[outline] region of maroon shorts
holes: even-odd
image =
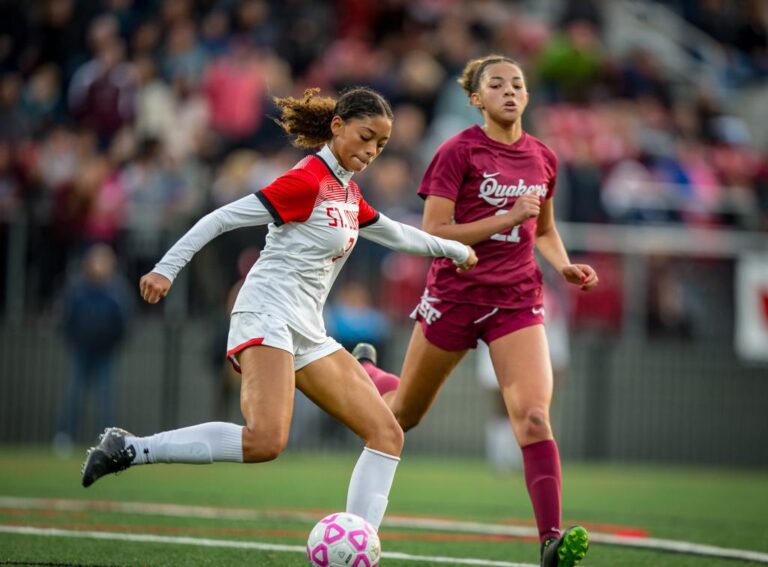
[[[426,289],[420,303],[410,316],[420,323],[424,334],[429,342],[445,350],[458,351],[476,348],[479,339],[489,344],[496,339],[526,327],[544,323],[544,309],[542,305],[517,309],[511,309],[446,301],[429,296]]]

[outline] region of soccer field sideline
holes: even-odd
[[[128,502],[6,497],[0,497],[0,508],[32,509],[77,512],[95,511],[152,515],[238,520],[252,520],[270,518],[293,519],[312,522],[317,518],[318,512],[296,510],[264,511],[206,506]],[[725,559],[756,562],[768,564],[768,554],[754,551],[719,547],[688,542],[636,536],[617,535],[592,530],[590,540],[595,543]],[[151,534],[123,534],[111,532],[82,531],[12,526],[0,526],[0,532],[13,533],[44,536],[110,538],[137,541],[172,543],[210,546],[259,548],[275,551],[304,551],[303,547],[263,543],[181,537],[159,536]],[[402,516],[393,515],[385,520],[384,526],[488,535],[503,535],[517,537],[536,537],[536,531],[533,527],[450,520],[437,518]],[[514,563],[468,558],[441,558],[393,553],[384,553],[386,558],[443,563],[513,567],[529,564]]]
[[[156,543],[210,547],[221,547],[241,549],[254,549],[268,551],[306,554],[305,546],[238,541],[219,539],[198,538],[171,536],[162,536],[151,534],[132,534],[109,532],[69,530],[61,529],[5,526],[0,525],[0,533],[8,533],[22,535],[52,537],[64,537],[150,543]],[[401,560],[459,565],[471,565],[493,567],[536,567],[535,564],[519,563],[470,558],[458,558],[434,556],[425,556],[394,552],[382,552],[382,559]]]

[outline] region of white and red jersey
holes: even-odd
[[[308,338],[319,341],[325,336],[322,314],[322,309],[332,285],[357,241],[359,227],[376,222],[378,213],[365,202],[356,183],[350,180],[352,174],[339,167],[331,151],[325,148],[320,154],[304,158],[292,169],[256,194],[260,201],[271,214],[274,222],[270,224],[265,246],[258,261],[250,271],[234,305],[233,312],[262,312],[280,316],[291,326]]]
[[[269,224],[265,247],[247,276],[234,305],[233,312],[256,312],[277,316],[310,340],[321,342],[326,338],[322,310],[332,285],[360,235],[395,250],[429,256],[445,256],[462,263],[468,258],[467,248],[460,243],[435,237],[412,227],[395,222],[377,212],[364,200],[356,183],[351,180],[352,173],[341,167],[327,145],[318,154],[305,157],[292,169],[252,196],[248,196],[216,210],[202,219],[170,249],[153,270],[173,280],[180,270],[203,245],[222,232],[243,226]]]

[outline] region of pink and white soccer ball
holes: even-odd
[[[380,541],[375,529],[364,519],[356,515],[344,512],[329,515],[319,521],[309,534],[307,545],[307,554],[310,565],[317,567],[378,567],[381,553]]]

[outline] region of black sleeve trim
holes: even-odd
[[[359,228],[364,228],[371,225],[375,223],[379,220],[381,214],[377,211],[374,217],[369,220],[366,222],[359,225]]]
[[[276,226],[281,226],[285,223],[281,216],[273,205],[269,200],[267,196],[263,194],[264,193],[260,191],[255,193],[255,195],[261,202],[272,216]]]

